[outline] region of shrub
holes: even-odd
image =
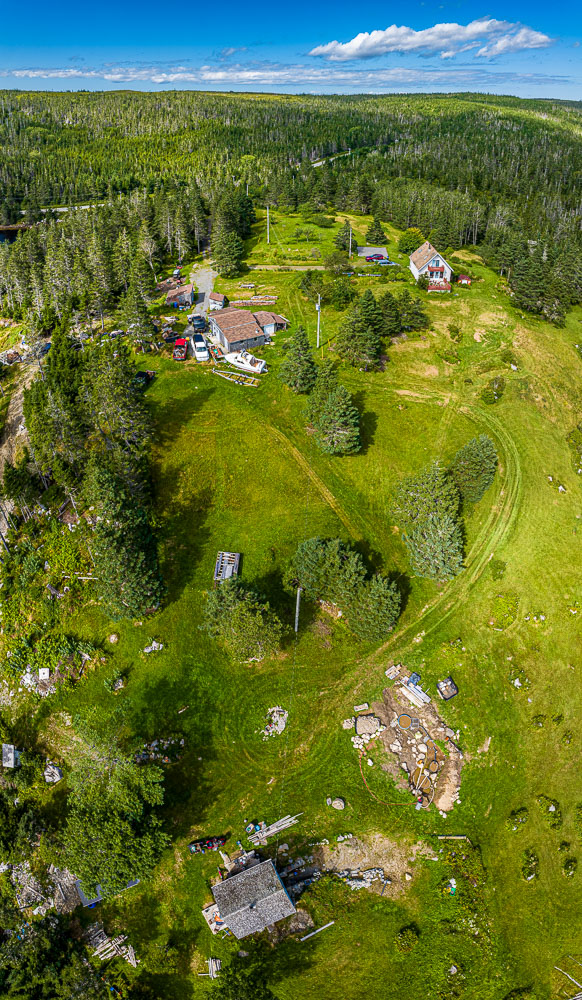
[[[505,389],[505,379],[501,376],[496,376],[490,380],[482,391],[481,395],[482,401],[489,405],[493,405],[501,399]]]
[[[499,580],[503,578],[507,565],[504,561],[496,558],[492,558],[489,563],[489,570],[494,580]]]
[[[573,877],[576,871],[578,863],[576,858],[572,857],[565,860],[562,868],[562,872],[565,877]]]
[[[532,847],[523,851],[521,871],[522,877],[525,881],[533,881],[539,877],[539,858]]]
[[[512,811],[507,820],[506,825],[509,830],[513,832],[519,832],[527,822],[529,813],[527,807],[522,807],[513,811]]]
[[[456,454],[450,469],[451,475],[463,499],[468,502],[475,503],[481,499],[493,482],[498,460],[496,450],[492,440],[487,435],[483,434],[466,443]]]
[[[549,826],[554,829],[559,828],[562,824],[562,815],[559,802],[541,794],[537,799],[538,804],[548,822]]]
[[[412,924],[401,928],[396,937],[396,945],[399,951],[406,953],[412,951],[418,942],[420,933],[416,925]]]

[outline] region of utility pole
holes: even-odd
[[[320,324],[321,302],[321,296],[322,295],[318,294],[318,300],[316,305],[317,317],[317,350],[320,346]]]
[[[352,230],[350,225],[349,245],[349,258],[351,258],[352,252]]]
[[[297,590],[296,601],[295,624],[295,628],[294,630],[296,634],[298,633],[299,621],[300,602],[302,589],[300,586]]]
[[[267,204],[267,243],[269,246],[270,242],[270,224],[269,211],[269,207]]]
[[[249,184],[247,180],[246,187],[246,195],[248,198],[249,190]]]

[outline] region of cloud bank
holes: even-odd
[[[440,23],[426,29],[418,30],[394,24],[386,29],[360,33],[347,42],[331,41],[313,48],[309,55],[335,62],[368,59],[391,53],[439,54],[441,58],[446,59],[467,51],[475,50],[475,56],[489,58],[502,54],[545,47],[552,43],[550,36],[520,24],[484,17],[463,25],[456,23]]]

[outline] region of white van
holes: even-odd
[[[197,361],[208,361],[210,357],[205,339],[200,333],[195,333],[193,337],[194,355]]]

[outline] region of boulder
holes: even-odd
[[[331,805],[334,809],[339,810],[343,810],[345,807],[345,801],[340,797],[336,797],[331,801]]]
[[[365,735],[370,736],[376,733],[381,728],[381,723],[379,719],[372,714],[358,716],[355,721],[355,730],[358,735]]]

